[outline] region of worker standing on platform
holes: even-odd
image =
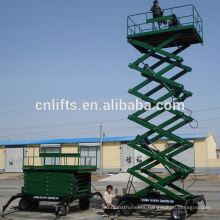
[[[159,2],[156,0],[153,2],[153,5],[150,10],[150,13],[153,13],[153,18],[156,18],[161,17],[161,13],[165,12],[162,10],[161,9],[159,6]],[[162,27],[162,22],[158,21],[160,22],[155,22],[153,24],[153,30],[157,30],[156,29],[157,24],[155,23],[158,23],[159,28],[161,31]]]

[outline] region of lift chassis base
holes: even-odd
[[[178,219],[182,220],[185,219],[187,214],[196,214],[198,211],[198,202],[204,201],[205,206],[206,206],[206,202],[204,196],[205,195],[194,196],[194,198],[192,199],[181,200],[175,199],[169,196],[160,194],[159,192],[154,192],[150,193],[146,196],[135,198],[133,198],[128,195],[121,197],[118,204],[119,205],[121,214],[125,216],[129,216],[130,215],[138,209],[144,209],[143,205],[149,206],[153,206],[156,211],[160,206],[166,206],[173,207],[171,210],[171,219]]]
[[[95,192],[93,193],[87,194],[74,197],[65,197],[49,196],[29,195],[31,194],[19,193],[11,197],[7,203],[3,206],[2,213],[2,217],[4,217],[4,213],[7,208],[10,204],[10,203],[16,199],[21,199],[19,203],[19,208],[21,211],[25,211],[29,209],[34,209],[38,208],[40,200],[41,201],[56,202],[60,202],[56,205],[55,214],[56,215],[55,219],[57,219],[61,216],[63,216],[67,215],[69,211],[69,207],[72,202],[76,200],[79,200],[79,205],[82,210],[86,210],[89,209],[90,205],[90,199],[94,196],[96,195],[102,198],[102,196],[100,192]]]

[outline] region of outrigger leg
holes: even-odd
[[[16,196],[12,196],[9,200],[3,207],[2,211],[2,215],[0,216],[4,217],[4,213],[7,208],[10,204],[11,202],[18,198],[22,198],[22,195],[14,195]]]

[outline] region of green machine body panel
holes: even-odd
[[[188,98],[192,96],[191,92],[185,89],[184,85],[179,82],[179,78],[192,71],[191,67],[187,66],[183,63],[184,59],[179,54],[194,44],[203,43],[203,25],[202,20],[193,4],[164,10],[165,17],[153,19],[151,13],[145,13],[128,16],[127,37],[129,43],[143,55],[128,66],[139,72],[145,80],[130,90],[129,93],[150,104],[154,111],[144,108],[127,117],[132,121],[147,129],[146,133],[139,135],[132,141],[128,143],[130,147],[148,156],[148,159],[133,167],[128,169],[128,173],[138,178],[147,184],[145,188],[133,194],[128,194],[130,198],[139,198],[145,197],[155,189],[170,197],[179,201],[183,201],[187,199],[193,199],[196,197],[186,190],[175,185],[175,182],[181,179],[183,180],[190,174],[194,173],[194,169],[174,159],[175,156],[188,149],[193,147],[193,143],[183,139],[174,133],[179,128],[194,121],[191,115],[175,107],[183,102]],[[154,30],[152,23],[172,18],[173,13],[177,15],[180,25],[174,28],[170,28],[167,23],[162,30]],[[154,143],[161,138],[167,138],[175,143],[161,152]],[[169,176],[162,178],[150,170],[160,164],[169,172]],[[144,20],[140,24],[140,16]],[[138,23],[134,20],[138,18]],[[149,175],[143,175],[142,173]]]
[[[91,190],[91,173],[82,173],[73,172],[64,171],[66,172],[53,171],[55,172],[49,171],[29,170],[25,170],[24,173],[24,185],[23,192],[29,194],[43,196],[52,196],[67,197],[71,197],[76,196],[82,194],[89,194]]]

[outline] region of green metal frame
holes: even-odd
[[[181,25],[177,28],[180,30],[187,28],[193,28],[198,34],[201,40],[202,43],[203,41],[203,23],[202,19],[194,5],[190,4],[189,5],[185,5],[171,8],[163,9],[164,11],[165,16],[164,17],[156,18],[152,19],[152,13],[148,12],[137,14],[131,15],[127,17],[127,34],[128,38],[133,37],[131,36],[137,35],[135,36],[146,34],[152,34],[152,32],[156,32],[161,33],[168,31],[166,30],[172,31],[172,29],[169,29],[168,24],[164,25],[162,30],[154,30],[153,27],[152,23],[160,21],[169,20],[172,18],[172,14],[176,14],[179,21]],[[142,20],[142,22],[139,21]]]
[[[186,178],[189,174],[194,173],[194,169],[187,166],[172,158],[195,145],[194,144],[177,136],[173,132],[185,125],[193,121],[194,119],[183,112],[174,108],[175,104],[183,102],[193,94],[189,91],[184,89],[185,86],[175,81],[192,70],[191,67],[185,66],[183,63],[183,58],[177,54],[187,49],[192,44],[189,40],[187,44],[181,45],[175,45],[179,47],[173,52],[169,52],[164,49],[170,46],[168,45],[175,42],[184,35],[181,30],[167,38],[160,44],[155,47],[143,42],[147,39],[138,40],[128,36],[128,42],[134,47],[143,49],[143,51],[146,51],[142,57],[129,65],[129,67],[140,72],[142,76],[146,78],[142,83],[129,90],[129,93],[151,104],[151,108],[156,107],[160,102],[164,103],[160,105],[161,109],[151,112],[147,109],[144,108],[127,117],[132,121],[148,129],[146,133],[138,136],[132,141],[128,143],[129,146],[138,151],[148,156],[148,159],[133,167],[128,169],[128,173],[138,178],[148,184],[149,186],[129,196],[133,198],[145,196],[154,189],[156,189],[175,199],[182,200],[195,198],[195,196],[189,192],[183,189],[174,184],[175,181]],[[153,143],[163,137],[165,137],[175,142],[175,144],[162,151],[158,150]],[[159,164],[162,164],[169,174],[167,177],[163,178],[151,172],[150,170]],[[157,125],[153,124],[151,120],[166,112],[169,113],[172,117]],[[139,91],[153,82],[159,84],[145,94]],[[152,57],[158,59],[158,61],[150,67],[143,62]],[[175,68],[181,70],[170,78],[163,76],[167,73]],[[167,111],[165,101],[169,99],[172,100],[171,103],[173,108]],[[164,91],[168,91],[165,94],[158,98],[154,98],[151,96],[156,94],[155,93]],[[150,177],[154,179],[154,181],[142,175],[139,171],[146,174]],[[157,67],[161,67],[161,71],[155,72]],[[197,12],[193,5],[193,12]],[[154,22],[153,18],[150,22]],[[162,34],[160,38],[164,38]],[[165,64],[167,65],[162,68]],[[166,188],[167,186],[171,189]]]
[[[157,22],[162,21],[171,20],[172,19],[172,15],[168,15],[170,16],[165,16],[151,19],[147,19],[146,22],[147,23]]]

